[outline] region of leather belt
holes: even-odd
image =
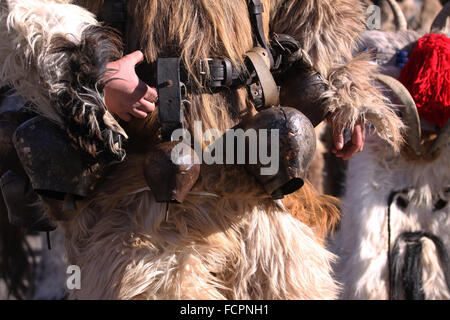
[[[234,67],[229,59],[208,58],[207,61],[209,68],[209,77],[206,79],[207,70],[203,62],[200,63],[200,75],[202,75],[204,80],[201,85],[214,91],[224,88],[234,88],[248,84],[250,80],[250,76],[245,70]],[[188,88],[196,87],[194,81],[189,75],[185,68],[181,66],[180,69],[180,81]]]

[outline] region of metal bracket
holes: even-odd
[[[170,141],[173,131],[179,128],[182,128],[182,99],[180,77],[180,58],[158,58],[157,63],[157,86],[159,102],[159,118],[162,130],[162,138],[166,141]]]
[[[248,60],[258,79],[258,85],[249,86],[250,93],[257,108],[275,106],[279,106],[279,91],[270,69],[270,63],[268,54],[266,50],[260,47],[256,47],[246,53]]]

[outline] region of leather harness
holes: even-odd
[[[292,37],[285,35],[275,35],[271,42],[272,52],[266,40],[262,16],[264,8],[260,0],[250,0],[248,6],[255,47],[246,54],[245,69],[235,67],[228,58],[207,58],[209,77],[200,85],[212,93],[228,88],[232,89],[245,86],[251,99],[257,110],[279,104],[279,90],[273,77],[272,73],[277,73],[281,68],[281,62],[289,61],[285,56],[294,52],[300,48],[299,44]],[[178,57],[172,58],[158,58],[156,66],[156,78],[159,101],[159,116],[162,129],[162,138],[169,141],[171,133],[182,126],[182,102],[185,91],[194,89],[196,85],[184,68]],[[100,21],[126,35],[127,17],[127,5],[125,0],[105,0],[99,15]],[[200,74],[207,75],[204,63],[200,63]],[[279,40],[280,39],[291,48],[295,50],[286,50]]]

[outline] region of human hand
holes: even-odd
[[[362,151],[364,146],[365,140],[365,130],[364,126],[360,120],[355,125],[353,130],[351,134],[351,139],[344,146],[344,137],[342,132],[336,131],[333,128],[333,135],[334,147],[331,151],[338,157],[343,158],[343,160],[347,160],[354,156],[357,153]]]
[[[135,66],[145,58],[141,51],[136,51],[116,61],[107,64],[107,69],[112,71],[107,71],[104,81],[105,85],[104,89],[105,101],[107,108],[113,113],[117,115],[124,121],[131,121],[133,117],[142,118],[146,118],[149,112],[154,111],[157,98],[157,91],[144,83],[137,75],[135,71]]]

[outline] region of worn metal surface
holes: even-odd
[[[18,173],[22,172],[23,170],[21,167],[16,151],[13,144],[12,139],[13,134],[19,125],[30,118],[30,113],[23,111],[8,111],[0,114],[0,176],[8,170],[13,170]]]
[[[57,225],[46,216],[42,203],[37,195],[31,187],[27,177],[20,176],[11,171],[7,171],[0,179],[0,187],[8,212],[8,218],[10,223],[15,226],[24,227],[31,231],[53,231]]]
[[[95,159],[88,154],[75,147],[66,133],[56,124],[42,117],[36,117],[27,121],[18,127],[13,136],[13,142],[19,158],[27,175],[30,179],[32,186],[36,192],[47,197],[63,200],[66,194],[72,195],[78,197],[86,197],[92,191],[106,169],[106,165],[101,162],[101,156]]]
[[[181,94],[180,71],[180,58],[159,58],[157,61],[157,79],[158,101],[159,105],[158,110],[159,118],[161,125],[163,139],[169,141],[173,130],[182,127],[182,105]]]
[[[280,92],[280,103],[281,105],[295,108],[302,112],[311,122],[315,128],[326,116],[326,105],[325,100],[321,99],[322,94],[328,89],[321,75],[299,62],[295,64],[285,73],[281,75],[277,81],[281,87]]]
[[[261,175],[261,168],[266,167],[258,159],[258,164],[245,164],[247,171],[253,175],[257,180],[264,187],[265,191],[275,199],[283,198],[283,196],[294,192],[302,187],[309,167],[316,148],[316,140],[314,128],[308,118],[296,109],[287,107],[275,107],[260,112],[253,117],[237,125],[234,129],[242,129],[245,131],[249,129],[267,129],[269,138],[271,134],[271,130],[279,129],[279,138],[278,145],[272,146],[270,138],[265,141],[261,141],[258,135],[258,146],[262,143],[267,143],[267,150],[272,150],[272,148],[278,148],[279,152],[279,169],[277,173],[273,175]]]
[[[144,174],[147,182],[158,202],[174,202],[181,203],[197,181],[200,173],[200,165],[195,153],[189,146],[180,142],[165,142],[155,146],[147,155],[144,166]]]
[[[262,48],[256,47],[246,53],[247,58],[251,65],[252,66],[248,66],[255,71],[258,79],[260,88],[261,88],[262,98],[261,106],[256,107],[263,107],[278,106],[280,101],[278,89],[272,74],[271,75],[270,69],[269,52]],[[259,93],[253,93],[254,88],[250,87],[250,93],[253,98],[254,102],[256,101],[255,96],[259,96]]]

